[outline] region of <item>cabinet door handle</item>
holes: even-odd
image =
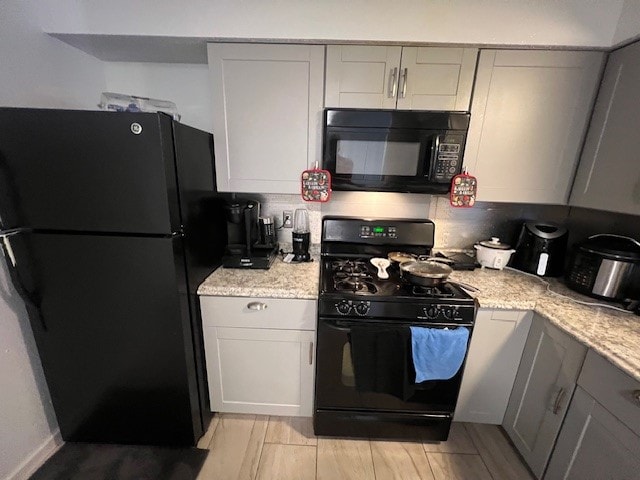
[[[389,98],[395,98],[397,91],[397,76],[398,68],[396,67],[392,69],[391,69],[389,74],[388,95]]]
[[[252,310],[259,311],[267,309],[267,304],[260,302],[251,302],[247,304],[247,309]]]
[[[638,404],[640,404],[640,390],[634,390],[632,393],[633,398],[635,399]]]
[[[566,392],[564,388],[560,388],[556,396],[553,407],[553,415],[557,415],[561,408],[561,404],[563,399],[564,399]]]
[[[400,89],[401,91],[401,95],[400,93],[401,98],[405,98],[406,96],[406,92],[408,80],[408,68],[405,68],[401,70],[400,78],[399,81],[401,85]]]
[[[312,342],[310,342],[309,347],[309,365],[312,365],[313,363],[313,349],[314,343]]]

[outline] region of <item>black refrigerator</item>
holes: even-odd
[[[227,239],[223,200],[216,195],[212,135],[181,124],[165,114],[0,108],[0,239],[12,281],[24,300],[63,439],[68,441],[159,445],[195,445],[210,418],[197,286],[220,264]]]

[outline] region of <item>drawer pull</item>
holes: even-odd
[[[259,311],[267,309],[267,305],[266,303],[258,302],[251,302],[247,304],[247,309],[252,310]]]
[[[632,393],[633,398],[640,404],[640,390],[634,390]]]
[[[556,396],[553,407],[553,415],[557,415],[561,408],[561,404],[563,399],[564,399],[566,393],[564,388],[560,388]]]
[[[310,342],[309,347],[309,365],[312,365],[313,363],[313,342]]]

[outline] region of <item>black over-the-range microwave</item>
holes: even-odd
[[[462,163],[470,117],[469,112],[375,110],[371,109],[324,109],[324,122],[323,167],[331,172],[333,190],[381,191],[396,192],[443,194],[449,191],[452,178],[462,171]]]

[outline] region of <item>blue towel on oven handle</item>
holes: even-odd
[[[415,383],[431,380],[446,380],[452,378],[459,370],[465,358],[469,336],[469,330],[463,326],[452,329],[417,327],[411,326],[412,355],[416,376]]]

